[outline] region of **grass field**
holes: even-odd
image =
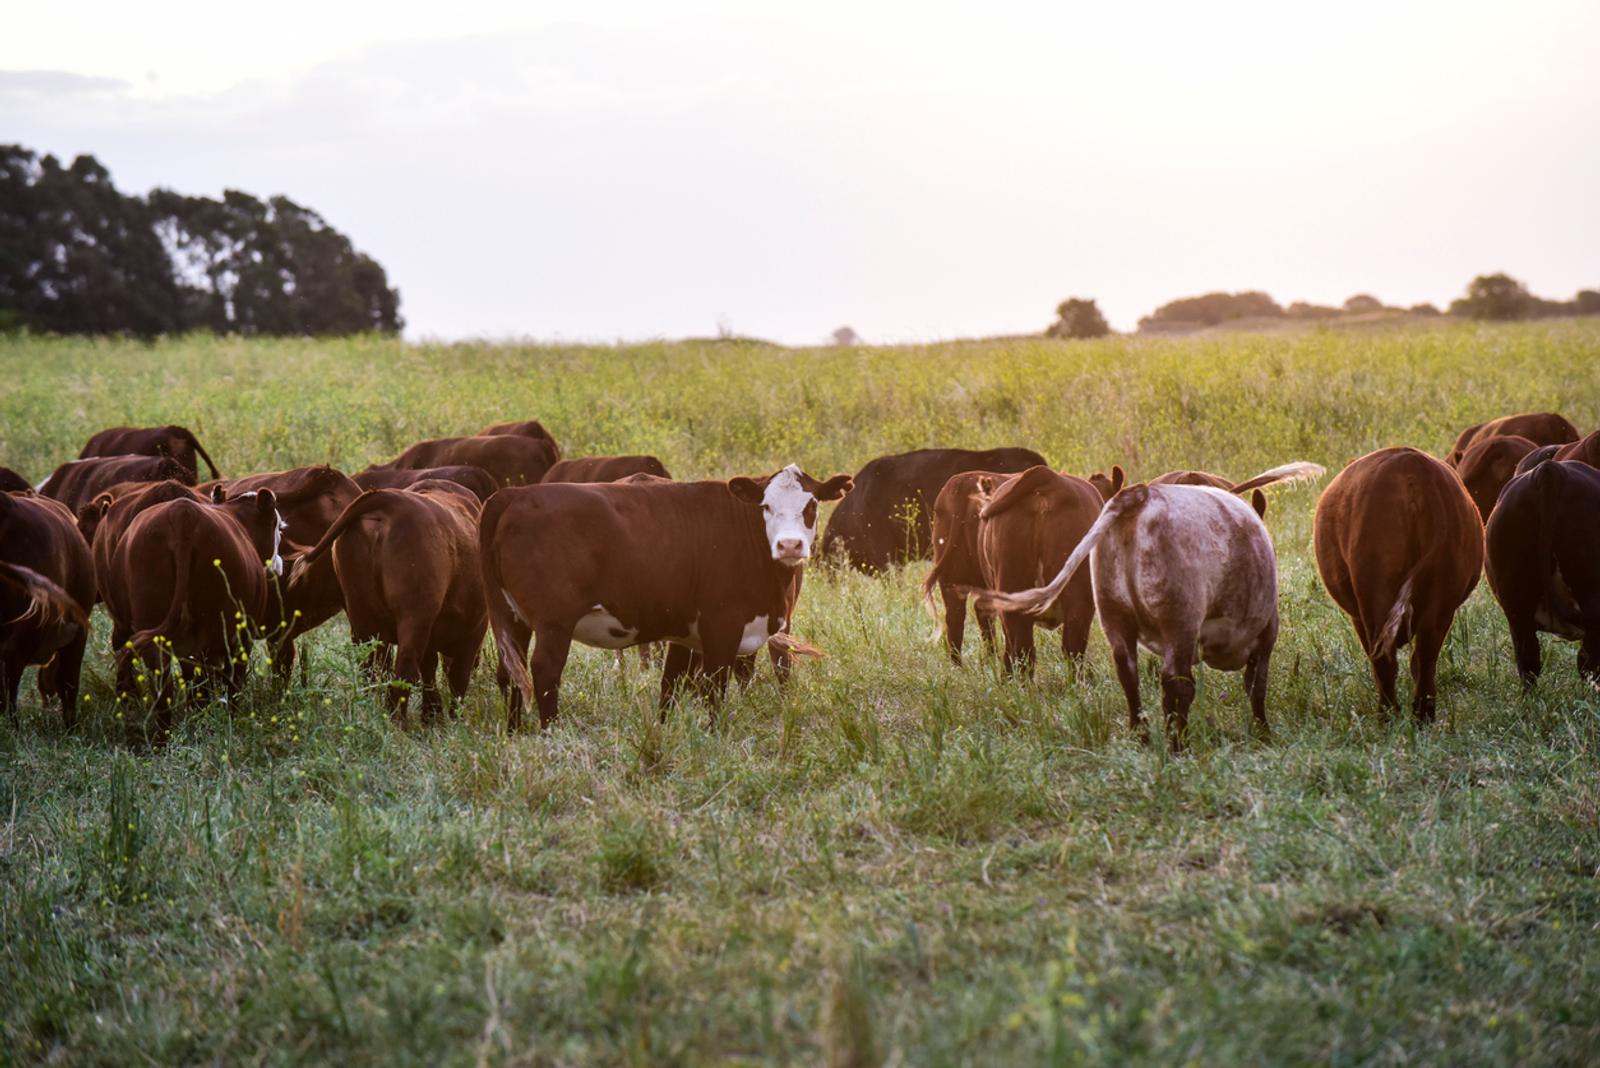
[[[130,751],[116,741],[103,619],[93,642],[83,722],[69,735],[29,687],[20,725],[0,724],[0,1061],[68,1063],[1031,1063],[1594,1063],[1600,1025],[1600,697],[1577,682],[1571,649],[1557,649],[1537,691],[1521,696],[1500,611],[1482,584],[1459,617],[1441,665],[1439,725],[1383,720],[1352,630],[1321,589],[1309,551],[1316,485],[1275,491],[1267,519],[1280,553],[1282,629],[1269,696],[1273,741],[1252,743],[1239,676],[1202,672],[1189,752],[1179,758],[1135,743],[1097,631],[1086,678],[1071,682],[1052,646],[1031,686],[1004,681],[984,657],[950,666],[914,593],[926,564],[878,579],[812,570],[796,630],[830,652],[779,691],[766,665],[715,727],[697,704],[656,722],[654,677],[597,651],[574,653],[553,730],[505,736],[487,656],[459,722],[407,734],[390,726],[337,620],[309,641],[306,683],[285,693],[258,672],[239,705],[191,711],[164,752]],[[816,352],[709,343],[590,348],[191,339],[156,344],[0,339],[0,461],[37,481],[103,425],[186,423],[229,474],[325,461],[353,469],[418,439],[511,418],[540,417],[571,453],[655,452],[681,477],[765,473],[793,460],[822,477],[884,452],[928,445],[1026,444],[1079,473],[1120,461],[1137,477],[1190,466],[1242,477],[1291,458],[1340,466],[1372,448],[1404,442],[1442,453],[1462,426],[1516,410],[1560,409],[1586,430],[1600,423],[1600,320],[1069,344],[1013,341]]]

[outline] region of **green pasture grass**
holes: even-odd
[[[1522,694],[1499,609],[1482,585],[1459,616],[1441,662],[1439,724],[1382,718],[1352,630],[1321,589],[1309,548],[1316,485],[1273,490],[1267,520],[1280,552],[1282,633],[1272,667],[1269,742],[1253,740],[1240,676],[1203,670],[1186,754],[1136,743],[1098,631],[1077,674],[1045,633],[1035,680],[1007,680],[970,633],[968,665],[950,665],[916,593],[926,563],[875,578],[814,567],[806,582],[796,632],[829,652],[779,689],[767,666],[716,715],[692,700],[657,718],[655,671],[595,650],[573,654],[554,728],[506,736],[487,652],[457,721],[434,729],[392,727],[338,620],[305,642],[305,670],[287,691],[258,669],[237,703],[188,710],[165,750],[128,749],[114,714],[103,617],[98,617],[80,726],[68,733],[27,682],[20,723],[0,725],[0,1060],[23,1063],[660,1064],[1593,1063],[1600,1025],[1600,700],[1576,679],[1572,649],[1552,641],[1546,678]],[[178,422],[192,427],[228,474],[325,461],[353,469],[420,439],[510,418],[542,418],[572,455],[652,451],[681,477],[764,473],[792,460],[823,476],[886,452],[929,445],[1030,444],[1070,471],[1123,463],[1136,478],[1186,466],[1242,477],[1290,459],[1340,466],[1369,449],[1403,442],[1443,453],[1461,427],[1508,411],[1560,409],[1587,431],[1600,421],[1600,321],[1078,343],[1021,340],[808,351],[712,342],[611,348],[185,339],[155,343],[22,339],[0,340],[0,461],[37,481],[103,425]]]

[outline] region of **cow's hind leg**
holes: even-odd
[[[85,632],[58,651],[52,663],[53,673],[52,681],[54,694],[60,698],[63,724],[69,731],[76,724],[77,702],[80,687],[81,667],[89,635]]]
[[[1113,664],[1127,702],[1130,728],[1142,742],[1149,744],[1149,732],[1142,713],[1140,697],[1140,682],[1138,673],[1136,631],[1124,626],[1120,619],[1113,617],[1103,619],[1103,624],[1110,647]]]
[[[660,697],[659,701],[662,721],[665,720],[667,710],[674,698],[679,685],[690,668],[692,657],[692,650],[685,646],[668,642],[666,646],[661,681]]]
[[[1412,709],[1418,723],[1431,723],[1436,719],[1437,685],[1436,678],[1438,661],[1448,627],[1448,621],[1444,626],[1435,625],[1419,627],[1415,635],[1410,664],[1410,671],[1413,682]]]
[[[421,703],[421,722],[426,725],[437,723],[443,718],[443,702],[437,683],[437,677],[439,665],[439,653],[431,648],[422,658],[421,671],[422,698]]]
[[[572,639],[572,631],[546,626],[536,631],[531,671],[541,728],[547,728],[557,715],[559,685],[570,650]]]
[[[1162,664],[1162,690],[1164,719],[1170,746],[1174,752],[1180,751],[1186,743],[1189,713],[1195,695],[1194,668],[1194,655],[1195,641],[1193,637],[1181,636],[1169,645]]]
[[[959,665],[962,659],[962,651],[967,604],[967,598],[956,593],[953,588],[947,588],[942,585],[940,590],[945,612],[944,636],[947,652],[953,663]],[[992,643],[992,618],[988,640]]]
[[[1021,612],[1005,612],[1001,618],[1005,641],[1004,668],[1008,674],[1019,672],[1031,679],[1036,661],[1033,617]]]
[[[1258,738],[1266,739],[1271,735],[1266,714],[1266,701],[1270,661],[1272,650],[1269,645],[1253,653],[1247,662],[1244,675],[1244,680],[1250,703],[1253,728]]]

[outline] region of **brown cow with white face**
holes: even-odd
[[[594,483],[615,481],[636,475],[647,475],[670,479],[668,471],[658,458],[648,455],[586,457],[558,460],[543,477],[543,483]]]
[[[560,456],[554,442],[513,434],[499,434],[437,439],[416,443],[389,463],[371,465],[376,469],[414,469],[462,465],[482,467],[502,486],[531,485],[540,482]]]
[[[1483,521],[1487,521],[1504,486],[1514,477],[1519,463],[1538,447],[1532,440],[1516,435],[1496,435],[1475,440],[1464,453],[1456,466],[1457,473],[1473,501]]]
[[[200,490],[220,489],[227,499],[263,489],[272,490],[284,525],[283,540],[297,547],[315,545],[362,490],[345,473],[325,464],[280,471],[260,473],[203,485]],[[331,559],[322,559],[305,571],[292,593],[284,584],[278,584],[270,597],[273,618],[268,621],[266,636],[274,651],[273,666],[280,679],[290,681],[296,657],[296,639],[338,615],[345,605]]]
[[[1543,412],[1505,416],[1472,426],[1461,432],[1452,448],[1445,458],[1445,462],[1452,467],[1458,466],[1469,448],[1477,441],[1496,436],[1520,436],[1533,442],[1536,446],[1565,444],[1579,440],[1580,435],[1575,426],[1559,413]]]
[[[819,502],[840,499],[852,486],[847,474],[821,482],[792,465],[766,477],[720,481],[557,484],[502,490],[486,504],[479,526],[483,580],[502,670],[512,687],[508,726],[517,728],[524,705],[536,700],[542,726],[556,716],[559,683],[572,641],[612,650],[664,639],[681,648],[669,654],[661,685],[665,704],[694,652],[702,653],[709,697],[720,697],[737,658],[771,643],[793,644],[784,632],[795,575],[811,555]],[[531,677],[525,658],[530,635],[535,639]]]
[[[1410,668],[1414,683],[1412,709],[1418,721],[1433,721],[1436,711],[1436,673],[1438,657],[1457,610],[1477,584],[1484,560],[1483,525],[1471,497],[1453,470],[1435,458],[1410,447],[1380,449],[1352,462],[1329,484],[1316,505],[1314,544],[1319,573],[1331,597],[1350,617],[1373,672],[1382,708],[1396,708],[1397,651],[1415,639]]]
[[[88,549],[68,510],[56,501],[25,492],[0,494],[0,618],[0,705],[15,719],[20,678],[27,665],[41,664],[38,684],[43,695],[60,699],[64,724],[70,728],[75,720],[81,665],[89,631],[88,614],[94,602],[94,572]]]
[[[442,657],[454,700],[464,697],[488,626],[478,562],[477,516],[481,505],[473,493],[452,481],[423,481],[405,490],[373,489],[356,497],[318,541],[296,561],[289,587],[290,601],[296,600],[299,587],[326,554],[331,556],[354,642],[376,641],[393,650],[394,677],[420,689],[423,722],[437,718],[443,707],[434,677]],[[408,686],[390,686],[390,716],[405,724]]]
[[[1130,726],[1144,736],[1137,657],[1139,644],[1160,656],[1164,713],[1171,745],[1182,747],[1195,690],[1193,674],[1196,658],[1217,670],[1243,670],[1256,728],[1265,732],[1268,667],[1278,630],[1276,557],[1271,539],[1257,512],[1233,494],[1210,487],[1142,484],[1126,488],[1111,498],[1049,585],[1017,593],[983,592],[979,600],[1001,610],[1043,613],[1060,597],[1084,561],[1090,562],[1095,604],[1128,705]],[[1299,463],[1275,468],[1276,481],[1315,476],[1321,469],[1315,464]]]
[[[1040,466],[1003,480],[981,508],[978,526],[979,563],[985,588],[1013,593],[1035,587],[1059,570],[1099,516],[1105,500],[1090,482]],[[1057,599],[1038,613],[1007,611],[1002,617],[1005,645],[1005,663],[1008,670],[1021,669],[1031,675],[1035,663],[1034,630],[1036,624],[1062,629],[1062,653],[1071,661],[1078,661],[1085,651],[1094,614],[1094,596],[1088,573],[1080,573],[1068,582]]]
[[[177,461],[166,456],[122,455],[111,457],[100,457],[70,461],[58,467],[38,488],[39,494],[62,502],[76,516],[86,503],[120,483],[174,480],[192,487],[195,483],[194,474]]]
[[[190,485],[198,479],[197,456],[205,461],[214,480],[221,477],[214,463],[191,431],[181,426],[147,427],[149,428],[118,427],[102,430],[91,437],[80,453],[80,458],[109,457],[130,454],[171,457],[188,471]]]

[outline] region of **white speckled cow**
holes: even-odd
[[[500,657],[502,686],[509,690],[509,727],[518,727],[523,706],[536,699],[542,726],[555,718],[560,679],[572,640],[609,650],[662,640],[671,643],[662,678],[663,707],[698,652],[714,698],[721,696],[736,659],[768,645],[797,645],[784,631],[798,593],[797,578],[815,539],[818,501],[838,500],[850,490],[852,478],[842,474],[822,483],[792,465],[763,478],[677,483],[657,480],[592,484],[548,484],[500,490],[486,503],[480,521],[481,566],[492,627]],[[531,636],[535,642],[530,676],[526,650]]]
[[[1182,747],[1195,690],[1192,670],[1197,659],[1219,670],[1244,670],[1254,721],[1264,732],[1268,665],[1278,631],[1276,559],[1272,541],[1256,510],[1229,492],[1202,486],[1141,484],[1114,494],[1049,586],[1011,594],[984,592],[980,600],[998,610],[1040,612],[1055,602],[1084,561],[1089,560],[1096,607],[1129,708],[1130,726],[1144,735],[1136,649],[1141,644],[1162,658],[1163,707],[1172,747]],[[1248,480],[1252,487],[1322,474],[1319,465],[1295,462]]]

